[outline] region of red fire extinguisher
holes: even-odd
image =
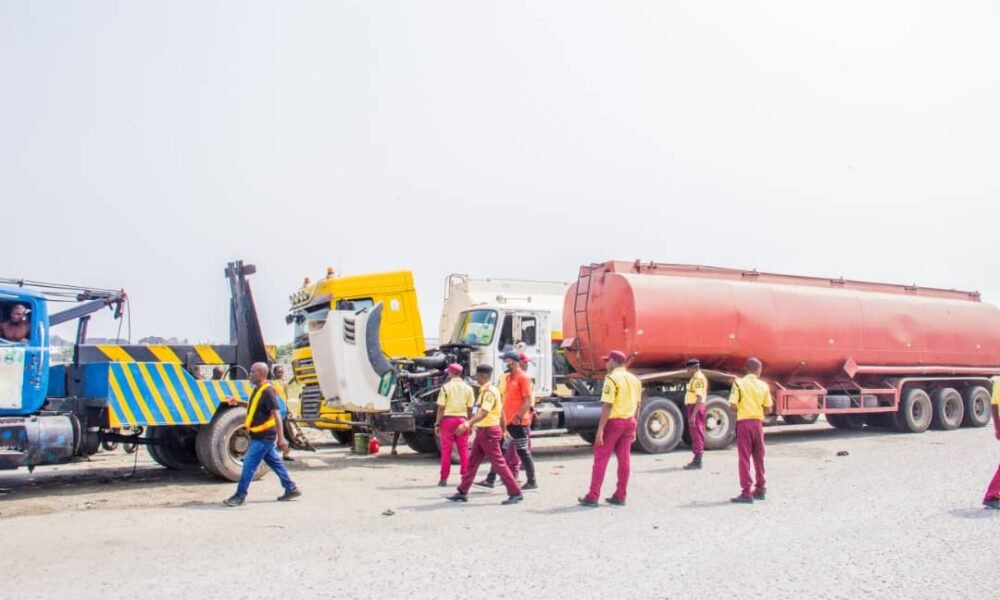
[[[369,443],[369,454],[378,454],[380,447],[380,443],[378,439],[374,436],[372,436]]]

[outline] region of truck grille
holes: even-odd
[[[301,414],[303,419],[317,419],[320,415],[320,410],[323,400],[318,384],[312,384],[304,386],[300,395],[301,409]]]

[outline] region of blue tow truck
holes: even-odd
[[[250,441],[244,427],[246,408],[228,406],[224,400],[229,395],[246,400],[253,389],[246,377],[253,362],[269,362],[248,278],[256,269],[237,260],[228,264],[225,273],[230,285],[230,345],[173,345],[87,344],[88,325],[93,314],[109,309],[114,319],[122,319],[129,299],[123,290],[95,289],[15,279],[0,279],[0,331],[27,333],[20,339],[0,339],[0,470],[66,463],[95,454],[103,443],[125,442],[145,445],[153,459],[162,466],[178,470],[204,470],[217,477],[232,481],[239,480],[242,457]],[[75,320],[77,324],[71,359],[64,364],[54,364],[50,343],[51,328]],[[228,375],[220,380],[203,380],[191,374],[202,365],[222,366]],[[301,435],[292,423],[291,443],[302,442]]]

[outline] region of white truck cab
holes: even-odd
[[[508,350],[526,354],[529,358],[528,374],[534,383],[535,397],[549,396],[553,393],[552,330],[550,311],[521,306],[495,304],[481,306],[463,311],[458,314],[453,332],[447,339],[448,343],[463,344],[473,347],[471,359],[470,372],[482,363],[493,367],[497,377],[505,370],[500,356]]]

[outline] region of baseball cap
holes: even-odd
[[[700,361],[697,359],[691,359],[686,362],[686,366],[689,367],[696,367],[700,366]]]
[[[601,359],[604,362],[611,360],[621,363],[626,363],[627,357],[624,352],[617,350],[613,350]]]
[[[505,360],[509,359],[518,362],[520,362],[521,359],[519,354],[515,352],[511,351],[507,351],[500,356],[501,360]]]
[[[531,362],[530,359],[527,354],[523,353],[519,353],[518,358],[519,356],[518,360],[522,363],[523,363],[527,364]]]
[[[446,368],[446,372],[451,375],[461,375],[463,372],[463,367],[456,363],[451,363]]]

